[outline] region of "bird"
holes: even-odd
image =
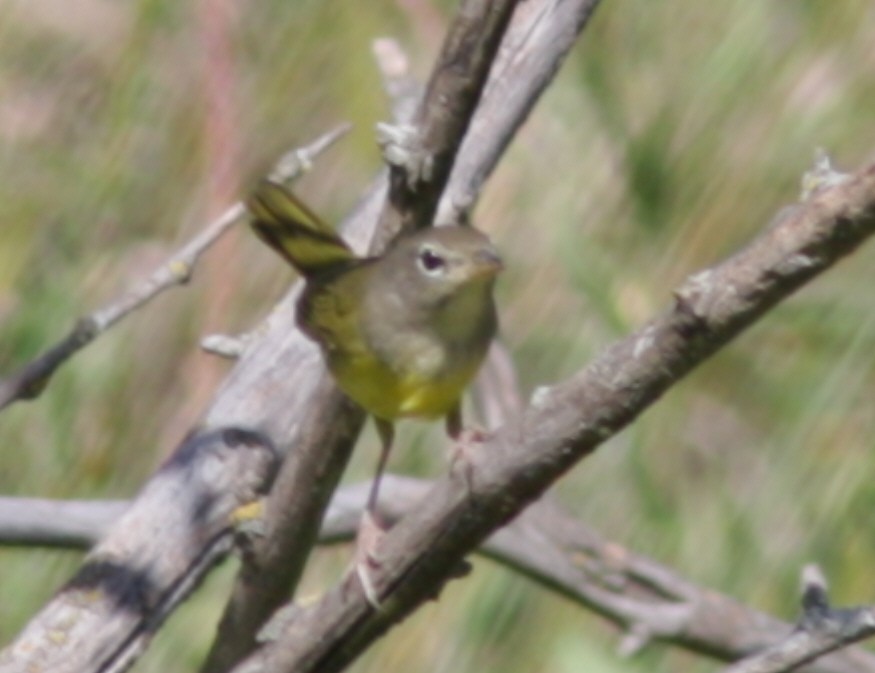
[[[296,305],[296,323],[305,335],[317,343],[328,369],[340,390],[374,418],[381,443],[379,458],[364,512],[375,522],[380,483],[393,443],[395,422],[402,418],[445,419],[447,434],[458,441],[463,431],[461,396],[481,366],[499,325],[492,289],[504,263],[488,236],[471,226],[430,227],[396,236],[381,255],[359,257],[335,231],[281,183],[263,178],[247,200],[251,226],[257,236],[300,273],[306,283]]]

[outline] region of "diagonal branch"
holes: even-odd
[[[581,523],[547,496],[528,507],[514,520],[488,537],[477,551],[525,575],[550,590],[559,592],[584,608],[596,612],[637,638],[639,647],[652,640],[669,643],[725,661],[735,661],[784,640],[793,626],[741,603],[709,587],[700,586],[654,560],[634,553]],[[326,542],[351,539],[367,494],[367,483],[338,491],[329,507],[321,538]],[[393,523],[414,510],[428,494],[432,484],[414,479],[391,476],[386,479],[380,513]],[[803,669],[808,673],[862,673],[875,671],[875,655],[858,648],[850,648],[823,658]],[[620,648],[626,656],[635,653],[627,648],[631,637],[624,638]]]
[[[391,235],[403,230],[412,230],[431,225],[440,198],[448,180],[458,152],[477,106],[494,60],[518,0],[462,0],[451,25],[422,100],[410,126],[392,127],[385,125],[379,127],[384,137],[384,153],[390,165],[389,191],[387,205],[382,214],[380,228]]]
[[[50,670],[56,673],[69,672],[122,670],[138,657],[163,622],[211,567],[227,555],[233,540],[230,513],[262,492],[276,466],[276,452],[263,436],[246,430],[226,428],[194,432],[159,470],[111,528],[105,539],[90,552],[81,568],[0,655],[0,671]]]
[[[194,267],[202,254],[245,214],[244,205],[238,202],[231,206],[146,278],[107,305],[80,319],[67,335],[36,358],[12,374],[0,379],[0,411],[16,401],[34,399],[41,394],[58,368],[78,352],[125,317],[169,289],[186,283],[191,277]],[[286,179],[293,179],[309,168],[311,160],[326,150],[349,130],[349,126],[343,126],[325,134],[306,147],[291,151],[282,158],[275,169]]]
[[[653,404],[666,390],[782,300],[861,245],[875,230],[875,163],[831,187],[825,187],[792,208],[784,209],[772,224],[745,249],[720,264],[690,277],[675,293],[674,305],[635,333],[609,347],[601,356],[567,381],[538,391],[522,417],[504,426],[477,451],[469,468],[439,480],[426,498],[387,534],[379,550],[379,568],[371,577],[383,608],[376,613],[357,587],[340,586],[311,607],[297,609],[293,624],[276,640],[236,669],[237,673],[260,671],[338,671],[422,602],[434,597],[467,553],[546,490],[559,477]]]
[[[502,44],[479,107],[468,129],[436,217],[438,223],[464,221],[475,205],[483,186],[518,129],[524,122],[540,95],[552,81],[557,70],[598,6],[601,0],[590,0],[534,2],[527,0],[517,6],[506,38]],[[490,144],[476,153],[468,149],[482,146],[484,138],[492,138]]]

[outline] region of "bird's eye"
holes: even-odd
[[[418,261],[423,270],[427,273],[432,274],[436,273],[446,265],[446,260],[432,249],[428,247],[424,247],[419,251]]]

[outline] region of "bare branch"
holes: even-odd
[[[272,169],[270,175],[271,179],[280,182],[289,182],[312,169],[314,159],[332,146],[352,129],[352,124],[345,123],[324,134],[305,147],[293,149],[281,156]]]
[[[608,540],[570,515],[547,496],[531,505],[509,524],[492,534],[478,551],[612,621],[619,627],[650,640],[667,642],[726,661],[734,661],[785,637],[791,625],[764,614],[710,588],[700,586],[653,560],[636,554],[613,541]],[[363,484],[338,491],[327,512],[321,538],[325,542],[351,539],[367,493],[367,485]],[[391,475],[386,479],[380,506],[381,513],[388,521],[398,521],[407,513],[414,510],[430,490],[430,483]],[[851,648],[823,659],[805,669],[809,673],[861,673],[875,671],[875,656],[861,649]]]
[[[231,513],[242,504],[255,499],[268,483],[277,461],[275,451],[261,434],[228,428],[193,434],[163,466],[110,529],[109,534],[92,551],[81,568],[0,656],[0,672],[27,670],[28,665],[57,672],[120,670],[134,661],[167,616],[209,569],[229,551],[232,541]]]
[[[409,71],[409,60],[398,42],[390,38],[381,38],[374,41],[372,48],[382,78],[384,90],[392,106],[392,115],[395,123],[405,123],[412,119],[425,88],[420,83]]]
[[[825,579],[815,566],[809,566],[803,570],[802,597],[803,616],[797,628],[770,647],[725,669],[723,673],[781,673],[798,669],[802,665],[837,649],[875,635],[875,605],[846,609],[834,609],[830,607]]]
[[[234,427],[259,428],[266,436],[276,438],[276,447],[282,454],[295,444],[299,429],[327,398],[316,394],[327,374],[313,345],[293,328],[290,309],[296,295],[294,289],[271,315],[258,337],[250,342],[208,411],[202,430],[181,445],[173,456],[185,456],[190,465],[187,474],[198,475],[208,468],[220,484],[228,479],[228,500],[243,503],[251,489],[251,476],[260,473],[254,466],[243,470],[232,460],[213,460],[214,453],[199,450],[197,439],[212,428]],[[92,670],[123,658],[135,649],[124,644],[143,642],[143,625],[152,614],[147,604],[127,611],[124,619],[114,619],[110,592],[90,593],[94,609],[85,612],[76,597],[75,580],[58,594],[33,620],[1,658],[0,671],[32,667],[59,671],[88,670],[84,662],[90,662]],[[163,491],[162,507],[153,510],[149,497],[137,498],[127,516],[143,521],[142,530],[160,530],[164,505],[176,511],[187,511],[187,502],[205,495],[203,485],[177,473],[160,471],[143,491]],[[138,548],[116,556],[123,562],[166,562],[168,549],[184,565],[200,547],[190,541],[206,539],[200,526],[188,529],[172,527],[159,541],[161,547],[152,554]],[[378,187],[372,191],[344,228],[344,236],[356,250],[364,250],[369,240],[386,192]],[[487,164],[505,148],[506,136],[490,138],[487,124],[476,143],[465,144],[471,165],[480,166],[479,154]],[[539,44],[544,56],[539,60],[548,78],[555,74],[568,46],[556,41],[546,40]],[[542,74],[528,70],[514,84],[520,95],[535,95]],[[103,549],[116,549],[127,534],[124,528],[117,524],[92,554],[98,557]],[[72,614],[80,628],[59,641],[54,635],[53,625]],[[104,566],[104,583],[121,587],[130,577],[116,566]],[[343,466],[348,446],[342,442],[339,446],[322,445],[321,454]],[[351,427],[357,422],[356,410],[346,410],[333,418],[333,423]],[[183,571],[178,568],[161,576],[157,591]],[[553,6],[555,0],[527,0],[528,5]],[[541,24],[568,18],[560,13],[548,15]],[[592,6],[592,0],[573,0],[565,6]],[[490,170],[489,166],[473,173],[484,176]],[[496,127],[496,134],[507,134],[507,127]],[[529,25],[520,25],[520,30],[531,30]],[[266,480],[270,470],[260,470]]]
[[[444,41],[441,53],[428,83],[425,95],[410,126],[395,127],[381,124],[378,130],[383,139],[384,155],[390,165],[390,183],[388,201],[381,217],[380,229],[392,236],[402,229],[412,230],[430,225],[464,137],[479,101],[495,56],[518,0],[462,0]]]
[[[648,408],[669,387],[783,299],[856,248],[875,231],[875,165],[869,165],[838,186],[824,188],[806,201],[783,211],[778,219],[746,248],[723,263],[692,276],[676,291],[674,306],[635,333],[608,348],[598,359],[567,381],[538,391],[524,415],[500,429],[477,453],[470,470],[441,479],[422,502],[387,534],[379,550],[379,566],[371,578],[384,607],[376,613],[357,586],[342,586],[326,594],[318,604],[298,610],[292,628],[236,669],[240,673],[254,671],[338,671],[394,624],[427,599],[432,598],[469,551],[538,496],[556,479]]]
[[[35,359],[14,373],[0,380],[0,411],[16,401],[36,398],[40,395],[58,368],[79,351],[122,319],[167,290],[185,283],[190,279],[195,265],[202,254],[244,215],[245,209],[241,202],[231,206],[146,278],[107,305],[80,319],[66,336]],[[312,159],[332,145],[350,129],[347,124],[322,136],[308,146],[293,151],[284,156],[275,168],[276,174],[287,180],[295,177],[309,169]]]
[[[702,587],[653,560],[637,554],[587,528],[547,497],[533,504],[509,524],[491,535],[477,551],[551,589],[614,622],[618,627],[651,640],[662,641],[727,661],[736,661],[786,638],[793,626],[755,610],[710,588]],[[127,503],[119,501],[51,501],[20,498],[0,498],[0,542],[80,547],[100,537],[107,525],[124,511]],[[333,496],[320,532],[320,543],[348,542],[354,538],[370,485],[365,483],[339,489]],[[385,520],[393,523],[412,510],[431,488],[430,482],[392,475],[385,475],[379,512]],[[818,660],[804,669],[809,673],[875,673],[875,656],[859,648],[849,648]],[[265,630],[276,630],[275,618]]]
[[[66,548],[87,548],[94,544],[122,514],[128,505],[127,501],[61,501],[33,498],[0,497],[0,546],[8,545],[47,546]]]
[[[465,221],[475,205],[484,184],[518,129],[524,122],[543,90],[548,86],[598,5],[600,0],[545,0],[539,3],[528,0],[520,3],[515,11],[478,107],[468,130],[435,219],[439,223]]]
[[[228,669],[256,647],[256,636],[259,629],[272,613],[290,598],[316,540],[323,513],[342,473],[364,421],[364,415],[335,388],[333,382],[325,376],[315,393],[321,404],[304,421],[295,450],[287,457],[268,499],[262,523],[264,530],[250,540],[245,550],[242,566],[219,624],[215,640],[202,668],[203,671],[222,671]]]

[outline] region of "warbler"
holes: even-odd
[[[501,258],[485,234],[466,226],[438,227],[399,235],[381,256],[358,257],[331,226],[324,222],[286,188],[269,180],[262,180],[247,202],[254,232],[302,275],[307,282],[296,306],[296,321],[302,331],[319,345],[328,368],[340,389],[374,418],[382,444],[377,470],[367,502],[367,512],[374,514],[380,482],[393,441],[395,420],[406,417],[432,418],[445,417],[448,434],[458,440],[462,427],[460,397],[480,366],[498,327],[492,287],[502,267]]]

